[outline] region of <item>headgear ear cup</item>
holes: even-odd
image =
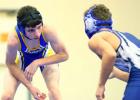
[[[20,31],[21,32],[25,35],[25,29],[22,24],[23,23],[19,22],[17,24],[18,28]]]
[[[93,34],[93,32],[97,31],[95,27],[96,26],[92,24],[94,24],[94,20],[89,16],[88,17],[84,17],[85,28],[85,32],[86,32],[89,38],[91,38]]]

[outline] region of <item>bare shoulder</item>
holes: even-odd
[[[43,26],[43,32],[46,40],[50,41],[55,39],[59,39],[56,37],[58,36],[54,28],[50,26],[46,25],[48,26]]]
[[[10,32],[8,36],[7,50],[6,55],[6,63],[14,63],[16,58],[17,52],[19,45],[18,47],[19,42],[15,32],[13,31],[14,32]]]
[[[91,50],[95,52],[97,51],[97,48],[99,48],[100,42],[103,37],[101,36],[103,35],[95,34],[90,38],[89,42],[88,40],[88,45]]]
[[[66,52],[67,52],[63,42],[61,40],[59,36],[58,38],[58,36],[55,29],[51,27],[45,26],[43,27],[43,31],[45,35],[45,37],[50,44],[55,53],[57,53],[64,52],[62,53],[67,54]]]
[[[99,35],[103,36],[101,37],[108,41],[109,40],[116,40],[116,42],[119,38],[113,33],[108,31],[103,31],[99,33]]]
[[[8,45],[15,46],[17,46],[19,44],[18,37],[15,31],[13,31],[9,33],[8,36]]]
[[[98,46],[99,44],[99,42],[102,38],[103,41],[102,42],[104,41],[105,42],[109,43],[114,49],[117,49],[120,43],[120,40],[114,33],[106,31],[101,31],[103,32],[100,32],[96,34],[94,34],[96,35],[92,37],[90,41],[90,43],[96,43],[94,44]],[[102,45],[104,43],[100,44]]]
[[[52,34],[56,33],[54,28],[53,27],[48,25],[44,25],[43,27],[43,31],[45,34],[54,33]]]

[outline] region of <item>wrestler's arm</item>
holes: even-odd
[[[109,76],[112,71],[116,56],[116,54],[115,50],[110,43],[109,43],[105,40],[103,38],[100,34],[98,36],[98,34],[94,36],[90,39],[89,44],[89,48],[98,55],[102,56],[101,57],[102,62],[101,65],[101,69],[99,83],[98,85],[101,86],[105,86],[105,84]]]
[[[46,65],[53,64],[57,63],[62,62],[68,59],[68,54],[66,49],[63,43],[59,40],[57,35],[56,32],[45,27],[44,26],[44,30],[43,28],[45,38],[49,43],[50,41],[51,46],[55,53],[55,54],[48,57],[43,58],[36,60],[36,64],[37,62],[39,66],[42,65]]]
[[[25,78],[24,74],[19,67],[15,62],[16,57],[18,48],[18,40],[16,36],[15,37],[15,33],[14,35],[13,33],[8,36],[8,41],[6,55],[6,64],[8,67],[8,68],[13,76],[22,83],[29,89],[31,85],[31,83]]]

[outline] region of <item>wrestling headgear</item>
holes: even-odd
[[[17,24],[18,28],[20,31],[21,32],[22,32],[24,36],[26,36],[25,31],[25,27],[29,27],[32,26],[28,24],[30,23],[30,24],[34,23],[32,24],[37,25],[41,23],[43,24],[42,19],[42,17],[41,15],[38,11],[34,11],[33,9],[33,11],[27,14],[21,19],[20,20],[17,16]]]
[[[90,39],[96,32],[97,32],[102,28],[107,28],[112,29],[112,18],[111,18],[107,20],[101,20],[96,18],[94,14],[94,8],[96,8],[96,5],[94,6],[87,11],[84,16],[85,30],[85,32]]]

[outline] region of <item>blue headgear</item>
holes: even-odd
[[[90,39],[96,32],[97,32],[102,28],[107,28],[112,29],[112,19],[111,18],[107,20],[103,20],[97,19],[94,15],[94,8],[97,6],[95,5],[94,7],[88,10],[88,11],[84,16],[85,30],[85,32]],[[107,26],[103,26],[106,25],[107,24]]]
[[[44,23],[42,21],[42,17],[40,13],[38,12],[33,12],[31,13],[23,18],[24,19],[20,20],[17,18],[17,26],[20,31],[21,32],[22,32],[24,36],[26,36],[25,31],[25,26],[23,26],[23,22],[37,19],[42,23]]]

